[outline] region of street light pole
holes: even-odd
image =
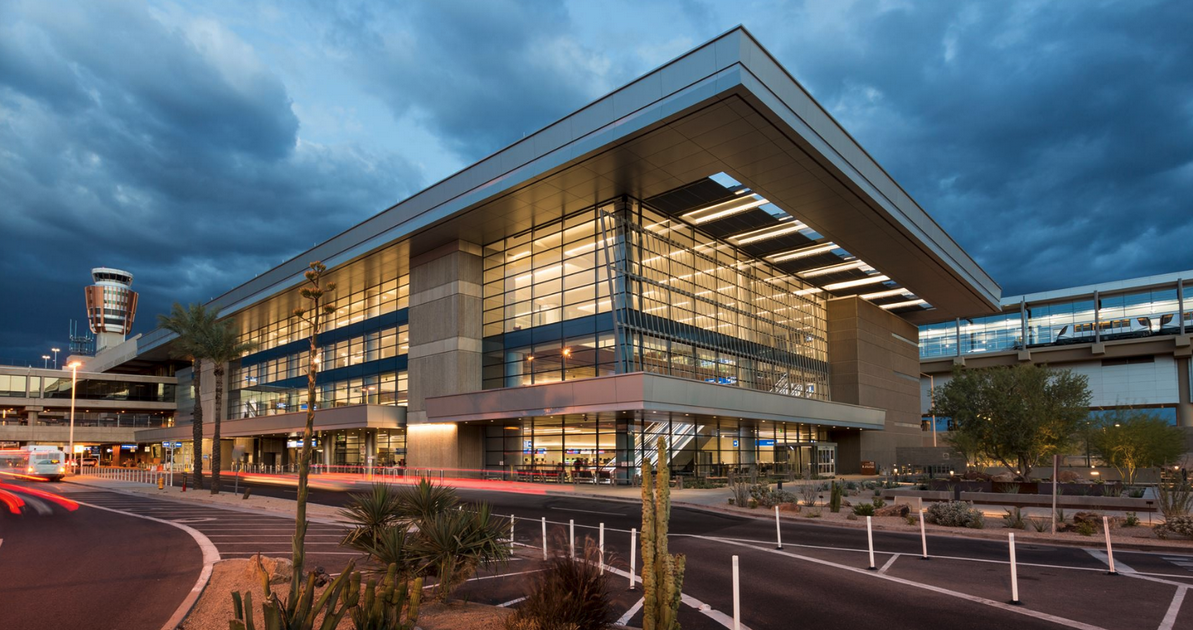
[[[70,417],[69,446],[71,456],[75,459],[76,467],[76,474],[81,474],[81,463],[74,452],[75,405],[76,401],[77,377],[77,369],[81,363],[76,361],[68,364],[72,371],[72,379]]]
[[[48,361],[52,358],[48,355],[42,355],[43,361],[43,369],[47,369],[48,367]]]
[[[60,350],[59,348],[52,348],[51,350],[53,353],[53,361],[55,365],[55,370],[58,366],[57,361],[57,357]]]

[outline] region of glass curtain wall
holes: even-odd
[[[727,418],[696,420],[686,416],[661,414],[644,418],[612,415],[536,417],[487,424],[485,464],[488,470],[501,473],[505,478],[532,481],[593,483],[629,483],[639,471],[644,457],[658,465],[657,439],[664,436],[668,445],[667,461],[675,474],[709,477],[724,477],[731,473],[801,474],[813,460],[809,447],[826,439],[828,434],[823,428],[801,424],[756,422]]]
[[[828,399],[824,301],[806,284],[689,227],[629,200],[601,205],[485,246],[484,327],[485,340],[484,385],[486,389],[537,384],[624,372],[647,371],[789,395]]]

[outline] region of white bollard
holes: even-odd
[[[735,554],[732,558],[732,578],[733,600],[733,630],[740,630],[740,604],[739,571],[739,557]]]
[[[569,546],[570,558],[575,559],[575,532],[574,519],[569,519]]]
[[[510,537],[510,547],[512,551],[515,546],[515,539],[514,535],[515,523],[515,516],[511,513],[510,520],[511,526]]]
[[[777,537],[777,549],[781,550],[782,547],[779,506],[777,504],[775,507],[776,537]]]
[[[1110,534],[1110,528],[1107,516],[1103,516],[1103,522],[1109,567],[1108,575],[1117,575],[1114,562]]]
[[[629,580],[630,583],[629,590],[635,590],[636,555],[637,548],[636,539],[637,529],[632,527],[631,534],[631,546],[630,557]]]
[[[605,567],[605,558],[604,537],[605,529],[604,524],[602,521],[599,525],[599,535],[598,544],[600,560],[600,574],[603,575]]]
[[[867,534],[869,554],[869,570],[876,570],[872,532],[872,517],[868,516],[866,518]]]
[[[543,559],[544,561],[548,559],[547,525],[546,518],[542,517],[541,523],[542,529],[542,545]]]
[[[1020,604],[1018,593],[1016,556],[1015,549],[1014,534],[1009,532],[1009,543],[1010,565],[1011,576],[1012,598],[1011,603],[1016,605]]]
[[[926,542],[925,519],[926,514],[924,509],[921,509],[919,521],[921,531],[922,547],[922,559],[927,560],[929,559]]]

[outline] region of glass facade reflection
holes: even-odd
[[[1008,305],[1004,313],[993,316],[935,323],[919,326],[920,358],[926,359],[982,353],[1011,351],[1028,348],[1180,334],[1182,318],[1186,331],[1193,331],[1193,286],[1178,287],[1178,282],[1174,281],[1166,286],[1099,293],[1096,302],[1092,293],[1066,300]]]
[[[484,307],[485,356],[483,385],[486,389],[534,384],[619,373],[644,371],[795,396],[828,399],[824,302],[817,290],[720,240],[709,237],[689,225],[656,212],[632,199],[578,212],[563,219],[485,246]]]

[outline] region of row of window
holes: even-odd
[[[353,338],[322,346],[319,358],[319,370],[324,371],[407,354],[409,342],[408,325],[405,324],[371,332]],[[248,387],[306,375],[308,364],[309,350],[308,350],[232,370],[232,388]]]

